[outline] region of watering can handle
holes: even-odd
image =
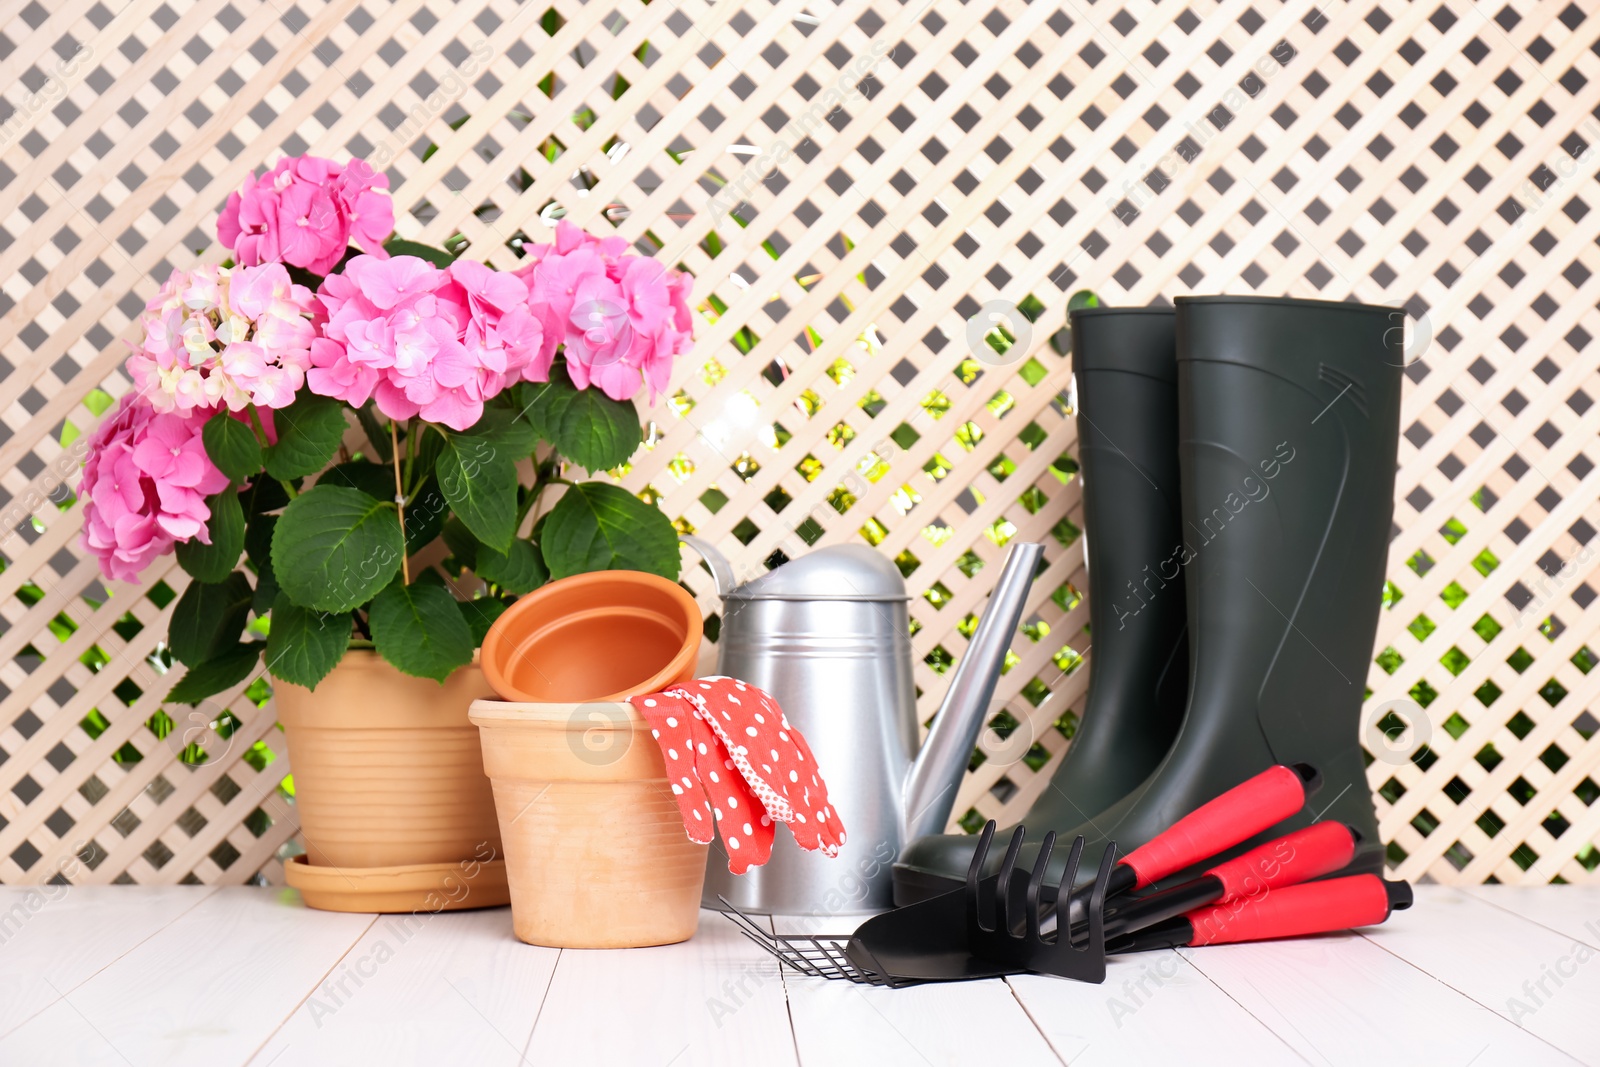
[[[731,564],[723,554],[708,542],[693,535],[681,534],[677,540],[687,545],[705,561],[711,572],[718,596],[724,596],[733,591],[737,583]]]

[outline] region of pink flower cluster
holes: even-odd
[[[93,433],[80,487],[85,509],[82,547],[97,558],[106,577],[132,582],[153,559],[170,551],[177,542],[198,538],[209,545],[207,496],[226,490],[230,480],[211,463],[201,439],[202,416],[158,413],[137,394],[126,395]]]
[[[387,189],[388,176],[374,171],[364,160],[354,160],[344,165],[311,155],[283,159],[264,176],[247,180],[241,190],[231,194],[217,222],[218,238],[233,251],[240,265],[283,262],[326,276],[340,262],[352,240],[366,253],[385,259],[382,243],[394,229],[392,200],[377,190]]]
[[[399,256],[384,261],[359,255],[321,285],[318,295],[327,317],[311,349],[310,390],[359,407],[371,398],[389,419],[422,418],[464,432],[482,416],[484,402],[518,380],[547,380],[550,358],[542,354],[542,326],[528,306],[528,288],[517,278],[471,261],[457,260],[444,271],[417,257]]]
[[[614,400],[630,400],[647,382],[653,400],[668,387],[673,359],[690,349],[692,322],[688,302],[692,281],[687,275],[667,270],[652,258],[629,253],[625,237],[596,238],[569,222],[560,222],[554,243],[526,246],[531,262],[515,272],[527,281],[532,305],[543,326],[542,364],[547,368],[558,345],[563,345],[568,373],[578,388],[598,387]]]
[[[288,405],[303,382],[315,329],[310,316],[316,307],[310,290],[291,282],[285,266],[276,263],[231,269],[210,265],[187,272],[175,270],[141,316],[144,338],[125,364],[135,383],[159,413],[224,406],[236,412],[251,404],[272,409]]]

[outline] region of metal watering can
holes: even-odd
[[[836,545],[812,552],[740,586],[727,559],[703,539],[680,538],[705,559],[724,604],[719,641],[718,673],[756,685],[774,697],[807,740],[825,774],[832,804],[844,820],[848,840],[834,859],[778,842],[768,863],[740,876],[730,875],[720,839],[712,844],[703,898],[705,907],[720,908],[719,895],[745,911],[769,914],[851,914],[892,907],[892,866],[906,841],[944,830],[1044,549],[1039,543],[1013,543],[977,630],[959,664],[920,752],[906,586],[894,562],[864,545]]]

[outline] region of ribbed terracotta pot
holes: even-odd
[[[467,717],[473,700],[493,694],[476,664],[455,670],[443,684],[403,674],[369,650],[351,650],[314,691],[274,679],[277,715],[285,730],[301,825],[310,865],[352,868],[385,868],[499,857],[501,844],[491,788],[484,772],[477,732]]]
[[[491,779],[505,852],[515,934],[529,944],[568,948],[623,948],[670,944],[688,939],[696,930],[708,847],[689,841],[666,777],[663,758],[644,719],[627,703],[530,704],[480,700],[471,705],[470,717],[480,730],[484,767]]]

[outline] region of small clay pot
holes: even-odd
[[[493,692],[476,664],[456,669],[443,684],[403,674],[370,650],[351,650],[314,691],[274,678],[275,711],[285,731],[307,861],[314,867],[385,868],[499,858],[500,842],[490,786],[484,774],[476,731],[467,716],[470,703]]]
[[[690,841],[668,782],[663,757],[644,719],[627,703],[532,704],[477,700],[471,705],[470,718],[479,727],[485,768],[491,778],[505,852],[515,935],[529,944],[566,948],[624,948],[670,944],[689,939],[697,928],[708,846]]]
[[[493,623],[483,642],[481,662],[490,686],[503,700],[542,703],[620,700],[635,694],[655,691],[693,677],[703,626],[699,608],[693,597],[675,582],[646,572],[620,570],[586,573],[554,581],[519,599]]]

